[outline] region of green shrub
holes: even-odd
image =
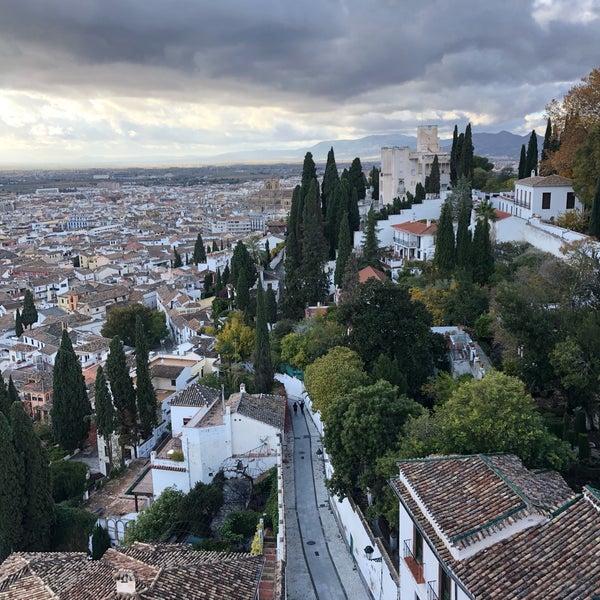
[[[52,532],[51,551],[70,551],[87,552],[89,537],[92,532],[96,520],[96,516],[82,509],[69,506],[65,504],[59,504],[55,506],[56,520]]]
[[[87,466],[83,463],[75,461],[68,461],[62,460],[51,464],[52,495],[55,502],[59,503],[63,501],[73,501],[78,502],[82,500],[82,496],[86,486]]]
[[[590,446],[587,434],[583,433],[578,433],[578,457],[580,461],[584,461],[590,458],[591,453],[590,450]]]
[[[184,455],[182,450],[175,450],[171,452],[169,456],[170,460],[177,462],[183,462],[184,460]]]
[[[229,514],[226,518],[221,528],[221,533],[224,539],[234,545],[243,546],[253,537],[257,524],[262,515],[254,511],[247,510]]]

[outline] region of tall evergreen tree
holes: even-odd
[[[538,157],[538,148],[537,135],[534,129],[530,136],[527,149],[526,160],[527,177],[531,175],[532,171],[537,175]]]
[[[17,307],[15,315],[15,334],[17,338],[21,336],[23,333],[24,329],[22,321],[22,318],[19,310]]]
[[[526,149],[524,143],[521,147],[519,163],[518,170],[518,179],[522,179],[529,176],[531,174],[527,172],[527,162]]]
[[[235,297],[236,301],[236,305],[239,310],[243,312],[248,308],[250,301],[250,297],[249,288],[246,276],[246,272],[243,270],[241,270],[238,277],[237,284],[235,287],[236,296]]]
[[[471,216],[471,209],[468,204],[462,203],[459,213],[458,220],[458,224],[456,236],[456,267],[464,273],[470,273],[471,269],[471,254],[472,236],[469,228]]]
[[[265,296],[262,285],[259,285],[257,291],[257,306],[255,339],[254,352],[254,362],[255,384],[258,392],[262,393],[266,393],[270,392],[273,384],[273,372],[267,323],[265,301]]]
[[[31,328],[32,325],[37,322],[38,318],[38,313],[35,304],[32,292],[28,289],[26,289],[24,295],[23,309],[21,315],[21,319],[23,326]]]
[[[277,301],[276,297],[275,292],[270,286],[265,293],[265,314],[266,320],[269,325],[272,325],[277,322]]]
[[[305,200],[303,219],[303,229],[302,262],[300,270],[302,284],[301,289],[304,295],[305,305],[312,305],[324,301],[328,290],[328,280],[324,268],[327,256],[327,245],[323,232],[322,215],[319,204],[318,185],[315,179],[311,185],[309,192]]]
[[[156,393],[152,383],[148,362],[149,357],[147,340],[145,335],[142,321],[139,315],[136,319],[136,339],[135,343],[136,363],[136,396],[137,410],[139,421],[139,428],[143,440],[148,439],[158,424],[158,403]]]
[[[459,177],[463,176],[472,181],[474,168],[474,149],[472,139],[471,124],[469,123],[466,127],[464,137],[461,148],[459,173]]]
[[[0,563],[4,560],[12,551],[20,535],[20,528],[22,521],[22,510],[24,499],[19,470],[19,458],[13,444],[13,433],[6,415],[0,411]]]
[[[192,261],[196,266],[200,263],[206,263],[206,254],[204,244],[201,233],[199,232],[196,240],[192,257]]]
[[[10,374],[7,389],[8,402],[12,405],[12,403],[21,401],[17,390],[11,375]]]
[[[323,215],[327,215],[327,208],[331,198],[339,182],[339,176],[335,159],[333,147],[331,147],[328,153],[326,166],[321,186],[321,199]]]
[[[422,204],[426,197],[425,187],[420,183],[422,182],[417,182],[415,190],[414,204]]]
[[[348,215],[350,228],[352,232],[360,230],[360,215],[358,203],[358,190],[353,187],[349,189],[348,196]]]
[[[547,119],[547,124],[544,137],[542,150],[541,157],[541,161],[543,162],[547,160],[549,151],[551,150],[552,140],[552,126],[550,116]]]
[[[178,268],[182,266],[183,266],[183,262],[181,256],[178,251],[176,247],[174,247],[174,251],[173,268]]]
[[[109,470],[112,468],[112,461],[113,457],[112,446],[112,435],[115,431],[116,423],[116,415],[114,407],[103,367],[99,366],[97,371],[94,394],[95,396],[95,422],[97,431],[105,440],[108,448]]]
[[[379,259],[380,259],[379,241],[377,235],[377,219],[376,214],[371,207],[368,214],[362,247],[362,263],[378,269],[380,265]]]
[[[352,251],[352,243],[349,226],[347,212],[345,211],[342,218],[339,235],[338,248],[334,278],[334,282],[336,286],[341,287],[346,266],[347,261]]]
[[[122,457],[124,457],[125,446],[137,443],[137,431],[136,396],[132,380],[130,376],[122,343],[119,336],[114,336],[110,343],[108,357],[106,363],[106,370],[116,412],[116,430],[119,435],[119,441],[122,452]]]
[[[453,140],[451,148],[450,167],[450,182],[453,187],[458,178],[458,128],[455,123],[453,134]]]
[[[263,250],[264,257],[263,262],[263,266],[265,269],[269,269],[270,265],[271,257],[271,251],[270,246],[268,238],[265,242],[264,251]]]
[[[301,180],[301,197],[303,201],[308,194],[313,181],[318,185],[317,181],[316,166],[311,152],[307,152],[305,155]],[[301,210],[302,215],[304,210],[303,204],[300,208]]]
[[[83,375],[81,365],[75,353],[70,339],[66,329],[63,329],[60,346],[57,353],[53,370],[53,399],[50,415],[55,440],[65,449],[70,452],[81,446],[85,440],[89,431],[91,408]]]
[[[226,264],[223,270],[222,277],[222,283],[223,287],[230,283],[231,277],[229,264]]]
[[[223,288],[223,284],[222,279],[221,272],[219,267],[217,267],[215,283],[215,294],[217,297]]]
[[[477,220],[473,237],[472,251],[473,281],[481,285],[488,284],[494,270],[494,260],[490,234],[490,227],[488,217]]]
[[[442,207],[440,217],[437,228],[437,233],[434,257],[434,264],[443,277],[449,277],[455,266],[455,244],[452,215],[452,206],[447,200]]]
[[[48,458],[39,438],[35,433],[31,419],[25,411],[21,402],[14,402],[10,408],[13,442],[22,475],[22,522],[19,529],[20,537],[18,544],[18,549],[24,551],[43,551],[49,549],[52,528],[54,520],[54,504],[52,496],[50,471]]]
[[[219,247],[215,238],[214,240],[213,238],[211,250],[213,252],[217,252],[219,251]]]
[[[346,265],[342,280],[340,296],[340,305],[345,303],[349,304],[355,301],[358,297],[360,289],[360,285],[358,276],[359,270],[358,260],[355,254],[351,253],[346,261]]]
[[[238,241],[235,247],[231,260],[231,281],[235,286],[238,282],[240,271],[244,271],[247,283],[249,289],[253,287],[256,281],[257,276],[257,272],[255,264],[246,246],[242,241]]]
[[[348,172],[350,184],[351,188],[355,188],[357,190],[358,200],[364,200],[366,196],[366,191],[365,178],[362,167],[361,162],[359,157],[355,157]]]
[[[11,402],[9,399],[7,390],[5,382],[3,377],[0,372],[0,413],[4,414],[7,419],[11,418],[10,417],[10,410]]]
[[[440,194],[440,172],[439,159],[437,153],[434,157],[431,168],[430,174],[425,182],[429,184],[426,187],[426,193],[436,194]]]
[[[372,190],[371,194],[371,198],[377,202],[379,201],[379,179],[380,173],[379,169],[375,166],[373,166],[369,176],[369,184]]]
[[[600,179],[598,179],[595,193],[592,205],[590,217],[589,228],[589,233],[590,235],[600,239]]]

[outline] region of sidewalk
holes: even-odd
[[[302,415],[299,410],[297,416],[290,410],[293,428],[293,436],[289,434],[285,455],[284,475],[287,541],[286,596],[289,600],[334,600],[338,599],[363,600],[369,597],[340,532],[329,502],[329,498],[325,485],[324,465],[321,456],[317,451],[322,448],[320,437],[309,415]],[[293,404],[294,398],[289,399]]]

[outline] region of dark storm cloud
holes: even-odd
[[[543,28],[533,18],[533,3],[522,0],[506,0],[501,3],[476,0],[446,0],[382,2],[307,0],[300,2],[226,0],[221,2],[182,0],[3,0],[0,10],[1,63],[4,82],[31,86],[84,85],[115,90],[129,87],[133,96],[138,89],[159,92],[166,86],[207,86],[207,94],[222,81],[243,83],[263,92],[308,96],[338,101],[372,90],[416,80],[430,86],[452,87],[463,84],[517,85],[524,82],[539,83],[557,78],[571,80],[588,72],[597,59],[599,47],[598,21],[578,25],[553,21]],[[145,75],[137,80],[128,76],[136,70]]]

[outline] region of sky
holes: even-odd
[[[508,131],[523,135],[535,128],[543,136],[545,104],[564,93],[600,63],[600,0],[176,0],[0,0],[0,168],[156,164],[184,165],[204,164],[220,154],[249,150],[263,151],[275,149],[307,149],[318,141],[360,138],[367,135],[397,133],[415,135],[418,124],[437,124],[442,138],[450,136],[456,123],[462,131],[469,121],[476,132]]]

